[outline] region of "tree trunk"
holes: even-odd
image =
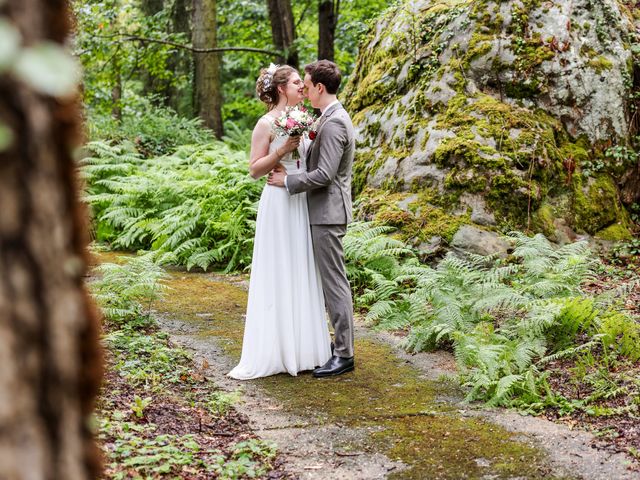
[[[160,12],[163,8],[164,0],[141,0],[141,6],[142,10],[145,15],[150,16],[154,15]]]
[[[189,16],[187,0],[175,0],[171,12],[173,32],[185,34],[187,44],[191,43],[192,39],[191,28],[189,21]],[[185,93],[175,85],[171,85],[169,96],[169,104],[173,109],[181,114],[190,118],[194,116],[193,101],[193,96],[189,92]],[[169,58],[168,67],[177,74],[181,73],[188,74],[193,68],[191,55],[187,55],[183,50]]]
[[[141,77],[143,85],[143,96],[148,96],[154,94],[158,95],[160,97],[162,104],[167,105],[169,104],[170,89],[171,86],[169,81],[165,79],[160,79],[154,76],[146,69],[141,72]],[[150,17],[155,15],[162,11],[164,6],[164,0],[141,0],[141,9],[145,16]],[[167,69],[171,69],[171,62],[167,62]],[[148,48],[148,46],[144,46],[141,48]]]
[[[267,5],[272,31],[273,43],[277,50],[283,51],[285,55],[278,59],[279,64],[285,63],[298,69],[299,58],[294,44],[296,37],[296,33],[291,4],[291,0],[267,0]]]
[[[621,182],[622,187],[621,190],[621,197],[624,204],[629,205],[640,202],[640,162],[637,162],[635,166],[627,171],[623,176]]]
[[[37,93],[7,74],[0,74],[0,122],[13,131],[13,143],[0,154],[0,354],[0,478],[8,480],[29,479],[62,479],[71,480],[97,478],[100,470],[96,446],[92,439],[89,422],[101,375],[98,318],[83,281],[87,263],[85,214],[78,199],[78,183],[72,150],[80,144],[79,125],[79,99],[56,100]],[[64,0],[6,0],[0,12],[22,32],[24,44],[31,45],[43,40],[64,44],[69,32],[70,13]]]
[[[319,5],[319,29],[318,52],[318,60],[327,60],[334,61],[334,54],[335,32],[338,20],[339,6],[339,0],[320,0]]]
[[[195,73],[194,77],[195,87],[195,106],[199,116],[207,127],[213,130],[217,138],[221,138],[223,134],[223,129],[221,111],[220,58],[220,53],[194,53]],[[216,0],[193,0],[193,47],[198,48],[215,48],[217,44]]]
[[[111,90],[112,104],[111,114],[114,119],[121,121],[122,117],[122,80],[121,67],[120,60],[114,56],[113,61],[113,79],[114,83]]]

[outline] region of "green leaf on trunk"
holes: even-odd
[[[12,24],[5,20],[0,19],[0,72],[8,68],[14,61],[19,51],[20,43],[20,35],[16,28]],[[3,1],[0,0],[0,6]]]
[[[14,70],[18,76],[32,87],[42,93],[57,97],[65,96],[74,92],[80,77],[80,70],[74,58],[60,46],[51,42],[44,42],[32,47],[24,49],[17,61]]]
[[[10,146],[13,140],[13,131],[4,125],[0,124],[0,152],[1,152]]]

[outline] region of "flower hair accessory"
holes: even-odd
[[[262,82],[263,84],[263,88],[264,90],[268,90],[271,86],[271,82],[276,71],[278,67],[279,66],[272,63],[271,62],[268,68],[267,68]]]

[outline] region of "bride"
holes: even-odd
[[[244,380],[286,372],[291,375],[323,365],[331,356],[330,340],[320,277],[314,259],[307,207],[306,193],[289,196],[285,189],[266,184],[259,202],[241,361],[228,375],[233,378]],[[252,137],[250,160],[250,175],[256,179],[268,174],[279,163],[290,173],[306,171],[305,158],[305,142],[298,137],[275,136],[273,129],[275,119],[282,114],[287,106],[294,106],[303,100],[303,82],[296,70],[288,65],[272,66],[262,70],[256,86],[258,96],[267,106],[269,111],[256,124]],[[298,148],[301,163],[292,158],[292,152]]]

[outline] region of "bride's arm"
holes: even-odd
[[[257,179],[265,175],[271,171],[284,155],[298,147],[299,140],[292,137],[288,138],[286,143],[278,148],[273,152],[269,154],[269,149],[271,133],[271,125],[269,121],[265,119],[260,119],[254,129],[252,136],[249,171],[252,178]]]
[[[253,130],[251,144],[249,172],[252,178],[257,179],[270,172],[284,154],[281,147],[269,154],[269,150],[271,131],[270,123],[265,119],[260,119]]]

